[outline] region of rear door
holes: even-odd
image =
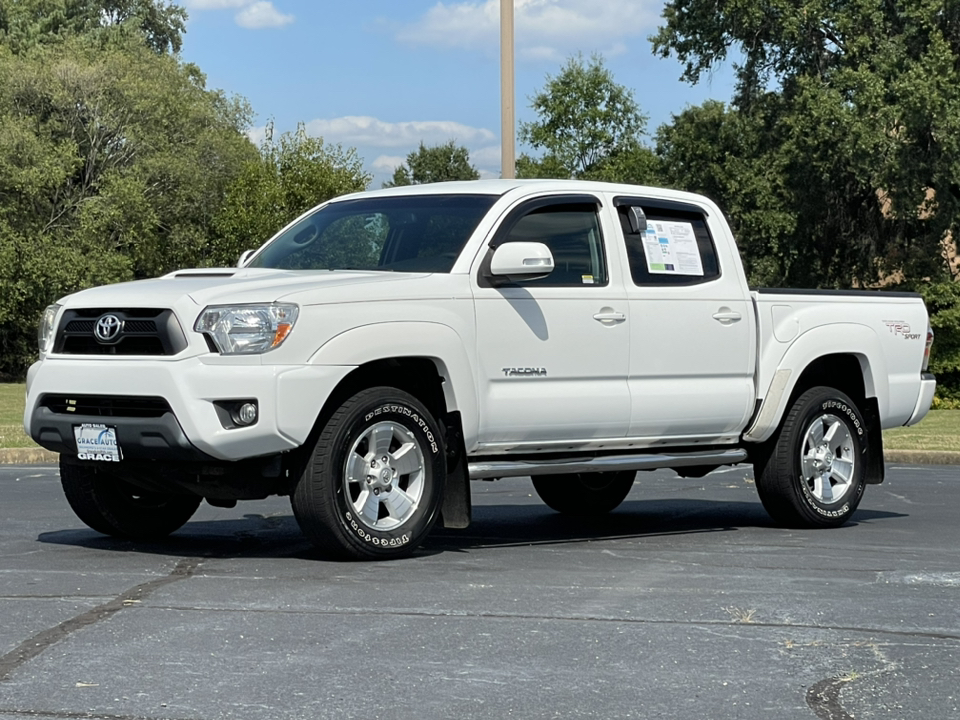
[[[477,329],[478,366],[480,370],[480,443],[489,446],[536,444],[566,448],[565,442],[624,437],[631,411],[626,381],[629,362],[630,328],[615,229],[610,227],[606,238],[601,223],[601,201],[594,195],[560,195],[524,201],[506,215],[476,263],[473,275]],[[543,279],[500,285],[485,276],[483,268],[497,245],[518,241],[534,241],[546,244],[553,254],[556,269]]]
[[[632,406],[628,434],[632,438],[662,438],[681,443],[725,442],[737,437],[753,408],[756,332],[752,305],[731,237],[723,235],[724,224],[697,205],[639,197],[619,197],[614,200],[626,262],[625,282],[630,314],[631,350],[628,377]],[[630,206],[641,207],[646,217],[646,230],[640,233],[630,221]]]

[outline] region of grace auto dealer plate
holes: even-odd
[[[113,462],[119,462],[122,457],[121,451],[117,440],[115,427],[102,424],[85,423],[74,427],[74,433],[78,452],[77,457],[81,460],[89,460]]]

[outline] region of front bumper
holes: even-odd
[[[258,358],[226,358],[219,356],[200,356],[176,361],[139,359],[67,358],[52,356],[35,365],[29,370],[24,425],[27,432],[39,445],[61,453],[76,454],[73,426],[89,422],[115,426],[122,454],[131,459],[233,461],[285,452],[304,444],[326,399],[339,382],[354,368],[350,366],[299,366],[261,365]],[[72,395],[113,397],[162,397],[171,411],[155,418],[60,414],[40,405],[45,395]],[[260,418],[250,427],[225,427],[213,403],[248,398],[257,399]]]

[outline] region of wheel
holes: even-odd
[[[844,393],[828,387],[814,387],[801,395],[789,411],[777,436],[772,442],[765,457],[755,463],[756,482],[761,501],[772,518],[782,524],[795,527],[836,527],[847,521],[859,505],[865,487],[866,451],[867,447],[866,426],[857,405]]]
[[[87,526],[103,534],[137,540],[155,540],[165,537],[184,525],[194,514],[202,500],[199,496],[166,494],[145,491],[112,476],[95,467],[68,463],[61,456],[60,465],[61,483],[68,502],[75,513]]]
[[[556,511],[573,516],[593,516],[608,513],[620,505],[627,495],[633,485],[636,475],[635,471],[621,471],[532,476],[535,490],[544,503]]]
[[[446,474],[445,453],[441,428],[428,410],[413,396],[394,388],[374,387],[357,393],[334,412],[322,430],[291,499],[294,514],[304,534],[327,556],[345,559],[389,559],[409,555],[423,540],[438,517]]]

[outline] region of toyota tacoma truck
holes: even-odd
[[[138,539],[163,537],[185,524],[203,501],[228,508],[240,500],[287,494],[302,532],[329,557],[388,559],[412,553],[435,524],[464,528],[470,521],[470,480],[530,476],[542,501],[558,512],[579,515],[606,513],[621,504],[640,470],[671,467],[684,476],[701,476],[722,465],[753,462],[760,501],[776,522],[791,526],[832,528],[853,515],[867,485],[883,482],[882,429],[921,421],[931,405],[936,380],[927,371],[932,335],[920,296],[903,292],[750,290],[730,228],[716,205],[705,197],[673,190],[588,182],[495,180],[393,188],[338,197],[302,215],[233,268],[183,270],[158,278],[83,290],[46,308],[39,330],[40,360],[28,370],[25,427],[37,444],[59,453],[63,490],[78,518],[100,533]]]

